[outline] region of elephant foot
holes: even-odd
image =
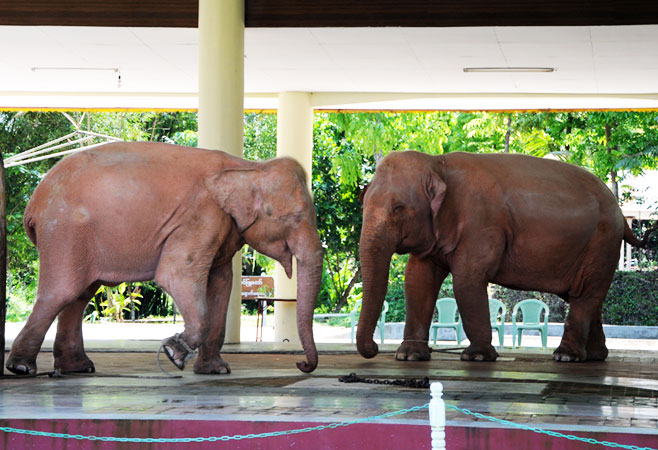
[[[405,361],[423,361],[430,360],[431,356],[431,349],[426,342],[403,341],[396,353],[395,358],[396,360]]]
[[[211,359],[202,359],[200,356],[195,362],[193,370],[197,374],[230,374],[231,370],[229,364],[220,357],[216,357]]]
[[[479,346],[472,344],[461,352],[460,360],[465,361],[495,361],[499,355],[493,346],[489,344],[483,346]]]
[[[587,361],[604,361],[607,357],[609,352],[607,348],[604,344],[603,346],[595,349],[588,347],[587,350]]]
[[[93,361],[86,356],[88,355],[84,354],[80,357],[73,358],[59,357],[55,357],[54,368],[62,373],[95,373],[95,367]]]
[[[15,355],[10,354],[6,364],[6,368],[13,373],[17,375],[36,375],[37,371],[36,359],[23,358],[14,356]]]
[[[361,339],[357,334],[357,339],[356,344],[358,352],[365,358],[369,359],[375,357],[378,353],[378,346],[372,338],[368,339]]]
[[[587,360],[596,361],[604,361],[607,357],[609,352],[605,344],[605,337],[603,333],[598,334],[590,332],[590,336],[587,343],[586,348]]]
[[[584,349],[576,350],[572,350],[561,344],[553,353],[553,360],[560,362],[579,362],[587,360],[587,355]]]
[[[178,369],[183,370],[187,362],[188,361],[195,356],[195,352],[184,340],[181,334],[177,334],[162,341],[162,348],[164,349],[165,353],[169,359]]]

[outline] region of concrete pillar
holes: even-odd
[[[312,164],[313,132],[313,109],[311,103],[311,94],[299,92],[286,92],[279,94],[278,101],[277,136],[277,156],[285,156],[293,158],[301,164],[306,172],[310,183]],[[296,304],[291,302],[275,302],[275,315],[274,326],[276,343],[289,342],[300,347],[296,324]],[[296,298],[296,263],[293,278],[288,279],[282,266],[276,262],[274,277],[276,298]]]
[[[199,0],[199,83],[198,146],[202,148],[221,150],[237,156],[243,156],[244,101],[244,0]],[[240,342],[241,252],[237,252],[233,260],[234,277],[227,318],[227,325],[225,339],[226,344]]]

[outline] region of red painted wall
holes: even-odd
[[[359,424],[350,426],[285,436],[222,442],[184,443],[121,443],[42,437],[0,432],[0,445],[2,449],[93,450],[126,449],[144,450],[149,449],[187,449],[194,450],[217,449],[282,449],[286,448],[305,449],[373,450],[378,449],[431,449],[430,427],[418,425],[376,424]],[[123,437],[156,437],[169,438],[256,434],[277,431],[298,429],[322,424],[315,423],[171,420],[154,421],[146,420],[69,420],[13,419],[0,421],[0,426],[59,433]],[[491,428],[448,427],[446,431],[447,450],[525,449],[576,450],[593,448],[591,444],[552,437],[522,430]],[[658,434],[650,435],[623,433],[572,433],[580,436],[642,447],[658,448]]]

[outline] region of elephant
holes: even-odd
[[[541,291],[556,294],[570,304],[561,342],[552,355],[556,361],[605,360],[608,354],[602,324],[602,305],[617,266],[622,239],[635,246],[645,247],[651,230],[641,240],[635,237],[625,220],[614,196],[604,183],[586,170],[563,162],[518,154],[477,154],[457,152],[440,155],[430,155],[412,151],[391,152],[382,159],[371,182],[362,193],[363,222],[360,240],[360,256],[363,284],[362,309],[357,330],[357,350],[366,358],[374,357],[378,351],[373,335],[386,293],[390,261],[393,253],[409,254],[405,275],[406,321],[403,340],[395,355],[396,360],[429,360],[431,351],[428,341],[435,301],[446,275],[452,273],[454,293],[470,345],[461,352],[461,359],[468,361],[495,361],[498,355],[491,343],[492,334],[488,306],[487,286],[489,282],[515,289]]]
[[[101,285],[116,285],[122,282],[154,280],[173,297],[184,319],[184,331],[162,341],[167,356],[181,371],[194,349],[199,349],[193,372],[203,374],[230,373],[230,367],[220,356],[225,334],[226,317],[232,282],[232,257],[245,243],[281,263],[290,278],[293,269],[292,256],[297,260],[297,327],[306,360],[296,364],[302,372],[311,372],[317,367],[318,357],[312,331],[313,313],[321,283],[322,247],[318,234],[314,207],[303,168],[291,158],[277,158],[263,162],[248,161],[223,152],[158,143],[108,143],[67,157],[53,167],[39,184],[26,207],[24,225],[29,237],[39,251],[40,269],[36,302],[26,324],[13,343],[6,367],[16,374],[36,374],[36,358],[47,330],[57,316],[58,320],[53,350],[55,368],[63,372],[95,372],[95,367],[84,351],[82,332],[82,314],[91,297]]]

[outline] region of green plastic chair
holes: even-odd
[[[549,308],[543,301],[536,299],[525,299],[515,305],[512,314],[512,324],[513,346],[516,347],[518,342],[518,346],[521,346],[521,338],[523,330],[538,330],[541,336],[543,348],[547,347],[548,320],[549,314]],[[519,308],[522,313],[522,323],[517,325],[517,315]],[[540,320],[543,311],[543,321]]]
[[[499,339],[500,347],[503,347],[505,327],[506,307],[503,302],[496,299],[489,299],[489,306],[490,318],[492,330],[497,330]]]
[[[433,336],[433,342],[436,346],[437,340],[438,328],[450,328],[455,330],[457,342],[460,345],[462,338],[462,329],[461,318],[459,314],[457,304],[455,298],[441,298],[436,301],[436,309],[438,313],[438,322],[432,323],[430,329]]]
[[[350,313],[351,331],[351,339],[350,341],[353,345],[355,334],[355,329],[357,325],[358,319],[360,313],[362,300],[357,300],[353,308]],[[384,301],[383,305],[382,312],[378,321],[378,325],[380,333],[381,343],[384,344],[385,332],[385,317],[387,312],[389,308],[388,302]]]

